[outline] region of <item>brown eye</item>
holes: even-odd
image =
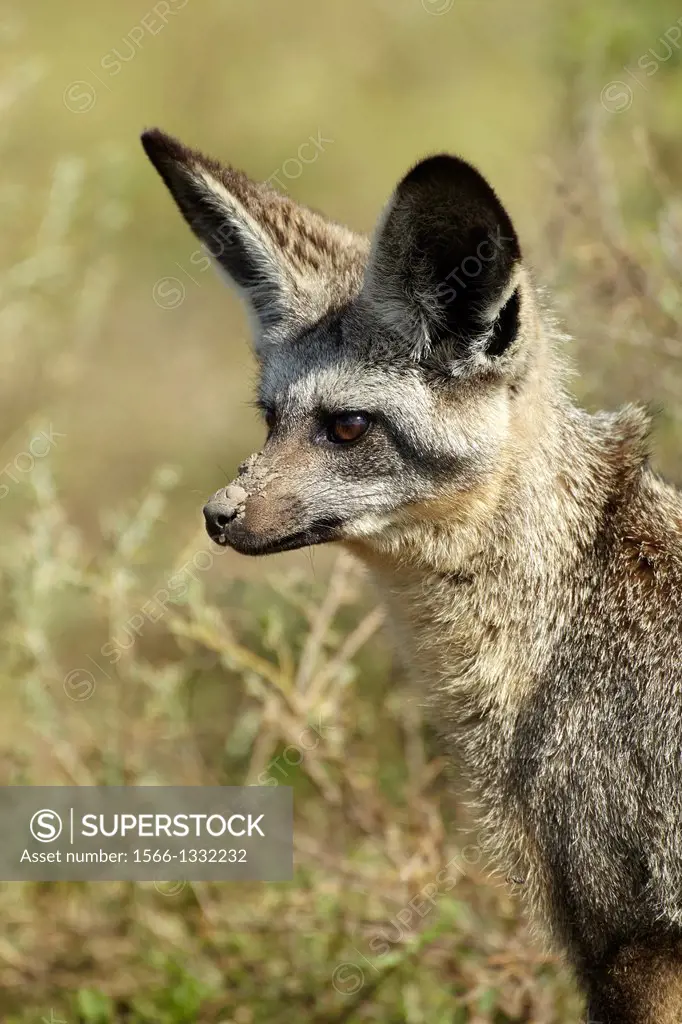
[[[276,421],[276,415],[273,409],[267,409],[265,412],[265,422],[268,430],[272,430],[274,428]]]
[[[348,443],[356,441],[365,434],[371,423],[370,417],[366,413],[358,412],[346,412],[335,416],[331,419],[328,429],[328,438],[335,443]]]

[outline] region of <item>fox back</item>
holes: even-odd
[[[502,869],[515,879],[534,917],[569,958],[586,992],[591,1019],[607,1024],[680,1022],[682,1007],[682,497],[648,468],[648,418],[636,407],[591,416],[575,406],[565,390],[559,339],[538,295],[509,215],[486,180],[464,160],[441,154],[418,163],[398,184],[370,241],[154,130],[142,136],[146,150],[196,235],[243,296],[251,317],[267,442],[205,506],[207,529],[215,541],[253,555],[324,543],[342,543],[370,566],[389,609],[402,658],[432,709],[446,748],[476,792],[485,836]]]

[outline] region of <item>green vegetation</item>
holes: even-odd
[[[371,589],[352,560],[327,549],[256,562],[210,548],[200,522],[200,506],[258,441],[262,429],[248,403],[252,370],[241,311],[213,274],[191,260],[196,247],[142,155],[135,136],[153,122],[263,178],[277,174],[294,196],[367,230],[396,178],[419,154],[449,147],[480,163],[517,216],[539,279],[550,287],[581,375],[574,387],[591,408],[644,399],[657,410],[656,464],[680,480],[682,435],[680,140],[677,121],[682,85],[674,3],[500,2],[425,0],[237,5],[205,0],[148,7],[137,0],[97,8],[78,0],[59,5],[36,0],[0,14],[2,133],[0,279],[0,512],[0,783],[101,784],[280,782],[296,790],[296,878],[292,884],[0,884],[0,1019],[15,1024],[44,1020],[72,1024],[252,1024],[402,1022],[409,1024],[574,1024],[581,1004],[565,971],[530,933],[514,896],[481,857],[468,815],[391,650]],[[316,161],[298,168],[297,150],[310,136],[321,141]]]

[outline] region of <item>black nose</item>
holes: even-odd
[[[238,508],[232,500],[228,499],[225,488],[215,493],[203,508],[207,532],[212,539],[221,545],[226,543],[225,531],[230,522],[237,516]]]

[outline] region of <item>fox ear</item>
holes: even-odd
[[[368,266],[363,294],[382,323],[396,334],[405,339],[415,359],[433,361],[452,370],[467,359],[467,365],[485,363],[506,351],[517,334],[520,300],[518,284],[521,255],[516,233],[499,199],[478,171],[461,159],[446,154],[429,158],[416,165],[399,184],[377,229]]]
[[[256,353],[261,354],[266,346],[304,330],[360,289],[367,243],[348,230],[299,205],[266,184],[254,183],[246,174],[214,161],[155,128],[142,134],[143,147],[171,193],[188,224],[245,299],[253,318]]]

